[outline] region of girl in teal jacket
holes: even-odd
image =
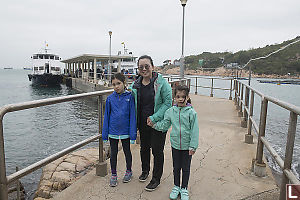
[[[193,108],[190,103],[189,95],[189,87],[180,85],[175,88],[175,100],[177,104],[166,111],[164,115],[164,119],[154,124],[153,128],[160,131],[167,131],[172,124],[172,130],[170,134],[170,140],[172,148],[173,168],[174,182],[174,186],[170,194],[170,199],[177,199],[180,192],[181,196],[181,200],[185,200],[189,199],[188,191],[187,189],[190,172],[190,167],[192,155],[193,155],[198,147],[199,135],[199,131],[197,113]],[[182,170],[182,177],[181,188],[180,185],[180,173]]]

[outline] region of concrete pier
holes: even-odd
[[[247,133],[247,129],[241,127],[240,120],[234,106],[234,102],[229,100],[203,96],[191,95],[192,103],[198,114],[200,134],[199,140],[199,147],[192,159],[191,174],[189,184],[190,200],[232,199],[278,199],[277,188],[275,181],[269,168],[266,167],[267,176],[262,178],[255,176],[251,170],[252,166],[252,160],[255,156],[257,140],[254,138],[254,144],[248,144],[244,142],[244,138]],[[150,179],[143,183],[138,181],[138,177],[141,172],[141,165],[139,153],[139,145],[134,143],[131,147],[133,158],[133,179],[128,183],[122,183],[122,179],[125,172],[125,159],[122,150],[118,155],[118,164],[117,168],[119,179],[118,186],[113,188],[109,186],[110,173],[104,177],[96,176],[95,169],[83,177],[53,198],[55,200],[102,200],[106,199],[117,200],[121,199],[140,200],[152,200],[169,199],[169,194],[173,186],[172,160],[171,153],[171,149],[168,133],[165,149],[165,160],[164,171],[160,186],[154,192],[148,192],[144,190]]]

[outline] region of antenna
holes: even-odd
[[[125,44],[125,42],[120,43],[123,45],[124,50],[124,54],[126,54],[128,49],[126,49]]]
[[[51,49],[48,48],[48,44],[45,40],[45,49],[44,49],[46,54],[49,52],[47,51]]]

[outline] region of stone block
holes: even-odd
[[[107,164],[105,160],[104,162],[98,163],[96,165],[96,175],[99,176],[103,177],[107,175]]]
[[[259,177],[265,177],[266,175],[266,164],[264,163],[261,164],[256,161],[254,165],[254,174]]]
[[[245,134],[245,143],[249,144],[253,144],[253,135]]]
[[[68,182],[70,181],[72,176],[69,172],[65,171],[61,171],[59,172],[54,172],[52,177],[51,179],[55,181],[62,182]]]
[[[238,114],[239,117],[242,117],[243,116],[243,112],[239,111]]]
[[[75,164],[67,162],[63,162],[57,167],[56,171],[75,171]]]
[[[243,118],[241,122],[241,127],[246,128],[247,128],[247,121]]]

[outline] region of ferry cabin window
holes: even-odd
[[[43,59],[43,55],[38,55],[39,59]]]
[[[38,56],[37,55],[33,55],[33,59],[38,59]]]
[[[51,71],[55,71],[55,67],[51,67]]]
[[[45,59],[49,59],[49,55],[45,55],[45,57],[44,55]]]
[[[38,67],[34,67],[34,71],[37,71],[38,69]]]
[[[52,59],[54,59],[54,55],[50,55],[50,59],[54,60]]]
[[[44,70],[44,69],[43,65],[42,67],[39,67],[39,70]]]
[[[56,67],[56,71],[60,71],[60,68],[58,67]]]
[[[130,57],[129,59],[121,59],[125,62],[131,62],[131,61]]]
[[[57,56],[55,56],[55,60],[59,60],[59,57]]]

